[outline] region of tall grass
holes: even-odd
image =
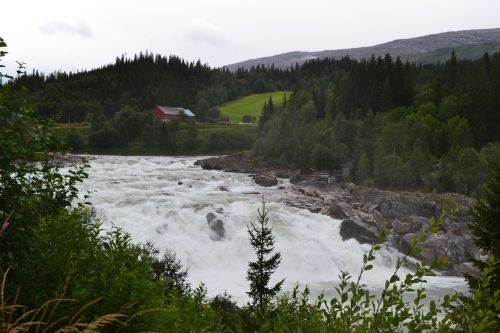
[[[102,299],[101,297],[91,301],[75,309],[75,304],[79,302],[75,299],[66,297],[69,282],[68,278],[60,295],[47,301],[37,308],[31,309],[18,303],[19,295],[21,291],[18,288],[13,300],[6,300],[4,292],[8,273],[8,269],[3,276],[0,293],[0,332],[16,333],[25,332],[45,333],[54,332],[60,333],[71,332],[100,332],[105,328],[118,332],[136,318],[146,313],[157,311],[161,311],[161,309],[150,309],[137,312],[132,315],[125,315],[135,304],[129,304],[124,306],[116,312],[105,314],[91,320],[85,320],[85,315],[88,310]]]

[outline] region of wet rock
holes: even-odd
[[[254,178],[255,183],[259,185],[264,187],[268,187],[272,186],[277,185],[278,181],[276,177],[268,175],[256,175]]]
[[[311,179],[302,182],[304,186],[306,186],[312,188],[322,189],[326,188],[327,184],[327,182],[325,179],[321,180],[315,179]],[[309,193],[315,193],[315,191],[314,190]]]
[[[429,264],[438,258],[443,257],[448,257],[448,249],[449,243],[444,234],[437,234],[432,238],[426,240],[421,246],[422,249],[420,254],[416,257],[422,260]]]
[[[379,205],[375,203],[366,202],[361,209],[363,211],[367,213],[372,213],[377,209]]]
[[[376,222],[378,226],[378,227],[382,227],[384,225],[385,221],[384,217],[378,210],[374,210],[372,214],[374,219]]]
[[[474,277],[478,277],[480,273],[479,269],[475,267],[473,263],[471,262],[464,262],[459,265],[459,271],[464,275],[469,275]]]
[[[206,215],[206,219],[208,223],[212,222],[213,220],[217,219],[217,217],[214,213],[210,212]]]
[[[347,219],[353,215],[352,211],[348,205],[346,203],[342,202],[338,203],[339,202],[333,202],[329,208],[328,215],[337,219],[344,220],[342,219]]]
[[[229,190],[227,187],[223,186],[219,186],[218,189],[219,191],[223,191],[228,192]]]
[[[235,172],[246,173],[261,172],[265,170],[269,171],[271,169],[263,165],[259,165],[259,163],[248,158],[245,153],[237,153],[233,154],[224,156],[205,159],[196,161],[195,164],[200,166],[204,169],[209,170],[222,170],[228,172]]]
[[[340,234],[344,240],[354,238],[361,243],[373,243],[377,238],[377,231],[372,227],[368,226],[359,219],[354,218],[352,219],[347,219],[342,222],[340,228]]]
[[[415,233],[409,233],[397,238],[396,239],[396,243],[400,251],[405,254],[409,254],[408,253],[414,241],[417,236]]]
[[[183,185],[183,182],[179,181],[178,182],[177,184],[179,185]]]
[[[213,213],[210,212],[206,215],[207,223],[211,231],[211,235],[210,236],[212,240],[218,241],[223,239],[225,235],[225,230],[223,221],[219,218]]]
[[[225,230],[223,222],[221,219],[216,219],[208,223],[209,226],[212,232],[211,237],[212,240],[218,241],[223,239],[225,235]]]
[[[398,219],[397,219],[392,222],[392,226],[395,231],[396,232],[401,235],[404,235],[410,233],[414,233],[420,230],[421,228],[421,224],[419,221],[403,222]]]

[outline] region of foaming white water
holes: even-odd
[[[276,279],[286,278],[284,289],[289,291],[298,283],[307,284],[315,295],[323,290],[328,295],[332,295],[341,270],[356,274],[361,266],[362,255],[369,249],[369,245],[361,245],[355,240],[342,241],[339,233],[340,221],[326,216],[291,207],[281,202],[289,183],[283,180],[275,187],[263,188],[255,184],[248,175],[204,170],[194,165],[195,157],[134,157],[98,156],[90,162],[89,178],[81,186],[82,191],[93,191],[90,200],[107,227],[118,226],[130,233],[135,242],[152,241],[159,250],[172,249],[185,266],[189,268],[189,280],[194,285],[204,282],[211,296],[226,291],[242,304],[247,298],[248,283],[245,278],[248,261],[253,260],[253,253],[247,237],[247,225],[254,220],[264,194],[276,240],[276,249],[282,253],[283,261],[274,276]],[[398,254],[393,249],[383,249],[377,257],[374,269],[366,274],[363,281],[373,290],[379,290],[393,269]],[[465,290],[463,278],[436,277],[429,280],[429,288],[435,297],[453,289]],[[214,213],[224,221],[225,235],[221,241],[213,240],[213,235],[207,223],[206,216],[210,212]]]

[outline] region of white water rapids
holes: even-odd
[[[275,280],[285,278],[284,291],[290,291],[298,283],[309,286],[314,295],[324,291],[329,296],[333,296],[339,273],[344,270],[356,275],[361,266],[363,254],[369,249],[369,245],[361,245],[355,240],[342,241],[339,231],[340,221],[326,216],[288,206],[280,201],[285,195],[290,182],[281,179],[277,187],[265,188],[256,185],[248,175],[204,170],[194,164],[196,157],[141,157],[97,156],[90,162],[89,177],[81,186],[82,192],[92,191],[90,200],[108,229],[113,225],[121,227],[130,234],[135,242],[152,241],[159,250],[171,249],[189,270],[189,280],[194,287],[204,281],[210,297],[227,291],[241,304],[247,300],[248,283],[246,279],[247,264],[254,255],[248,240],[247,225],[256,219],[257,209],[261,207],[262,194],[265,196],[270,220],[276,240],[276,250],[281,252],[282,262],[274,276]],[[375,261],[375,268],[364,275],[363,282],[377,292],[393,271],[398,253],[391,249],[382,249]],[[466,289],[463,278],[451,277],[434,277],[429,279],[428,288],[429,294],[436,298],[449,291]],[[216,213],[224,222],[225,236],[221,241],[214,241],[205,217],[210,212]],[[222,185],[227,191],[221,190]]]

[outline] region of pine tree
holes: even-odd
[[[272,234],[272,228],[267,224],[269,223],[268,212],[265,207],[265,202],[263,201],[262,206],[262,210],[258,210],[257,224],[251,223],[248,229],[250,242],[254,250],[256,257],[256,261],[248,262],[247,279],[250,283],[250,291],[246,293],[253,299],[253,306],[257,306],[262,311],[269,300],[273,297],[281,290],[284,279],[277,283],[273,286],[269,286],[269,282],[272,274],[276,271],[281,261],[281,255],[278,251],[274,253],[274,237]]]

